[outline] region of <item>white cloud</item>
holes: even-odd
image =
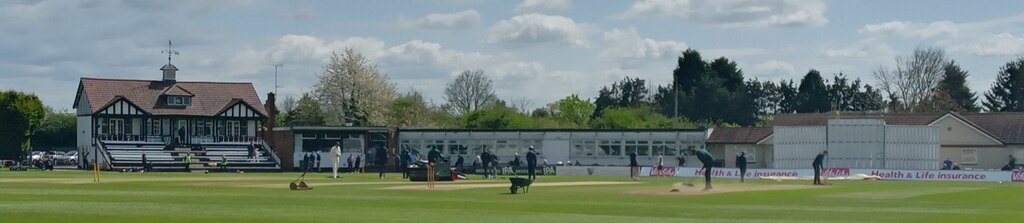
[[[912,38],[924,38],[941,37],[951,35],[956,35],[959,31],[959,27],[955,24],[949,21],[944,21],[934,22],[928,25],[916,24],[911,22],[901,21],[892,21],[878,24],[869,24],[860,29],[859,32],[863,34],[883,36],[896,36]]]
[[[725,27],[778,27],[801,26],[822,26],[828,23],[828,19],[825,17],[826,5],[822,0],[741,0],[719,1],[673,0],[638,0],[626,11],[613,17],[620,19],[625,19],[646,16],[672,17],[694,22],[723,25]]]
[[[543,43],[550,43],[559,42],[568,44],[572,46],[584,47],[588,47],[588,41],[586,40],[587,26],[583,24],[579,24],[567,17],[538,14],[531,14],[519,15],[507,20],[500,21],[491,27],[484,42],[503,45],[510,47],[535,45]]]
[[[1003,31],[1002,33],[987,35],[974,39],[975,41],[969,42],[947,43],[946,44],[949,50],[955,52],[967,52],[981,56],[999,56],[1018,55],[1024,53],[1024,38]]]
[[[789,63],[783,61],[777,60],[770,60],[754,66],[751,75],[756,77],[775,78],[788,76],[794,73],[795,70],[793,65]]]
[[[399,44],[391,45],[375,38],[353,37],[335,40],[326,40],[315,36],[290,34],[278,38],[265,49],[251,49],[238,53],[233,57],[226,59],[212,59],[203,63],[222,66],[227,77],[251,76],[266,69],[265,64],[272,64],[284,61],[286,67],[297,67],[307,73],[319,73],[331,52],[340,52],[347,47],[351,47],[368,58],[395,81],[402,90],[417,89],[423,92],[427,97],[436,102],[442,102],[443,87],[423,87],[427,86],[443,86],[454,76],[464,70],[481,69],[495,81],[495,88],[500,98],[506,99],[526,97],[537,107],[573,93],[582,93],[581,96],[588,96],[600,87],[614,79],[614,75],[604,74],[593,74],[575,71],[550,70],[541,62],[524,60],[514,55],[505,53],[495,54],[462,51],[449,49],[438,43],[420,40],[414,40]],[[291,77],[282,79],[282,92],[296,96],[306,90],[311,83],[309,75],[301,77]],[[294,69],[288,73],[295,73]]]
[[[1024,38],[1012,32],[1021,30],[1017,27],[1024,19],[1024,13],[1009,17],[977,22],[960,23],[949,21],[937,21],[929,23],[921,23],[906,21],[893,21],[875,24],[867,24],[858,31],[869,38],[885,39],[894,37],[926,41],[954,52],[964,53],[981,56],[1004,56],[1015,55],[1024,53]]]
[[[571,6],[570,0],[525,0],[515,7],[514,11],[521,14],[530,13],[553,13],[568,10]]]
[[[713,59],[721,57],[725,57],[731,59],[735,59],[745,57],[763,55],[767,54],[767,50],[759,48],[715,48],[711,49],[700,49],[701,55],[706,58]]]
[[[465,29],[474,27],[480,24],[481,18],[480,14],[474,10],[467,10],[459,12],[444,14],[432,13],[418,19],[410,21],[399,17],[398,22],[401,27],[414,28],[441,29]]]
[[[642,38],[634,27],[625,30],[615,29],[604,32],[604,48],[598,54],[599,59],[606,60],[620,65],[621,68],[633,68],[653,62],[679,56],[681,52],[687,48],[687,44],[683,42],[671,41],[660,41],[648,38]]]
[[[838,47],[830,46],[825,47],[820,51],[820,54],[830,58],[865,58],[869,57],[876,58],[880,58],[894,55],[895,53],[893,49],[886,43],[877,39],[867,39],[855,43],[851,45]]]

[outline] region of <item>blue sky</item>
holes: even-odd
[[[669,83],[676,58],[686,47],[699,50],[706,59],[724,56],[737,61],[746,77],[764,80],[798,79],[811,68],[830,76],[839,72],[872,84],[871,71],[880,66],[892,66],[895,57],[908,54],[917,46],[938,46],[970,73],[969,86],[980,95],[990,87],[1000,66],[1024,54],[1024,5],[1016,1],[867,1],[769,0],[687,1],[683,0],[597,1],[548,0],[502,1],[443,0],[429,1],[149,1],[14,0],[0,2],[0,60],[0,88],[37,93],[48,106],[70,109],[79,77],[158,79],[167,55],[160,54],[170,39],[181,54],[174,58],[179,80],[253,82],[262,98],[274,88],[274,64],[280,63],[280,95],[299,96],[314,84],[330,52],[352,48],[367,56],[397,83],[400,93],[415,89],[440,104],[444,86],[455,74],[468,69],[481,69],[494,80],[498,96],[505,100],[528,100],[531,107],[539,107],[571,94],[594,98],[598,89],[626,76],[644,78],[656,85]]]

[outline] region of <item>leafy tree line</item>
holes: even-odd
[[[897,57],[895,68],[880,67],[872,73],[877,82],[874,86],[859,79],[850,79],[843,72],[824,77],[818,70],[810,70],[799,80],[769,81],[746,77],[735,61],[724,57],[708,60],[703,59],[698,51],[690,49],[682,52],[672,73],[673,82],[650,89],[648,81],[640,78],[626,77],[601,88],[593,100],[571,95],[530,111],[527,99],[502,100],[494,91],[494,82],[481,70],[465,70],[455,77],[445,86],[443,102],[429,101],[417,90],[398,93],[393,82],[366,58],[350,49],[340,54],[333,54],[319,81],[308,94],[299,99],[285,98],[285,110],[277,121],[282,125],[363,125],[448,128],[649,128],[769,125],[775,114],[790,113],[816,113],[840,111],[918,112],[969,111],[1024,111],[1024,58],[1007,63],[1001,70],[991,90],[984,94],[986,101],[979,106],[976,95],[965,85],[969,74],[937,48],[919,47],[909,55]]]
[[[0,131],[0,159],[5,160],[14,160],[22,157],[32,145],[30,138],[41,125],[45,116],[45,109],[38,97],[32,94],[28,94],[11,90],[0,92],[0,119],[4,124]]]

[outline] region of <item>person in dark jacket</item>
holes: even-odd
[[[536,180],[536,176],[537,158],[537,152],[536,152],[534,147],[530,146],[526,156],[527,163],[528,177],[531,180]]]
[[[442,160],[441,153],[436,146],[428,152],[427,177],[428,184],[428,188],[434,188],[434,182],[436,179],[436,175],[437,173],[434,168],[436,164]]]
[[[376,154],[376,163],[378,164],[379,170],[379,178],[381,179],[385,179],[385,174],[387,159],[388,152],[386,148],[383,146],[382,147],[378,147]]]
[[[357,155],[355,159],[355,165],[354,163],[355,171],[358,173],[363,173],[361,164],[362,162],[362,157],[359,155]]]
[[[737,153],[736,160],[736,167],[739,168],[740,172],[740,177],[741,183],[744,182],[747,168],[747,158],[745,152],[739,152],[741,153]]]
[[[1007,166],[1008,166],[1010,171],[1016,169],[1017,164],[1016,159],[1013,155],[1009,155],[1009,160]]]
[[[248,151],[247,158],[248,158],[250,163],[255,162],[256,158],[254,157],[256,156],[255,145],[254,143],[250,143],[247,147],[247,153]]]
[[[490,153],[485,149],[481,154],[480,156],[482,161],[482,165],[484,178],[489,178],[491,173],[490,171],[491,157]]]
[[[311,162],[309,153],[304,153],[303,159],[302,160],[300,164],[300,169],[304,171],[308,171],[309,163]]]
[[[814,171],[814,185],[824,185],[821,181],[821,171],[823,167],[823,164],[824,158],[828,153],[828,151],[823,151],[815,156],[814,160],[812,164]]]
[[[630,164],[629,162],[630,172],[630,176],[631,180],[636,181],[640,180],[639,179],[639,168],[640,170],[637,159],[638,154],[635,150],[629,153]]]
[[[410,165],[410,161],[411,161],[409,152],[406,150],[402,150],[401,155],[399,158],[400,162],[400,166],[402,173],[403,174],[402,179],[407,179],[408,177],[408,166]]]
[[[705,186],[704,191],[712,190],[711,179],[712,168],[714,164],[714,158],[707,150],[703,149],[698,149],[695,153],[697,157],[702,163],[704,172],[705,180]]]
[[[143,153],[141,157],[142,160],[141,160],[143,167],[143,171],[150,171],[149,164],[146,153]]]
[[[463,171],[464,159],[462,155],[458,155],[457,159],[455,163],[456,170],[461,174]]]

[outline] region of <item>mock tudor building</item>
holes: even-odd
[[[82,159],[102,163],[101,167],[122,168],[142,168],[142,155],[146,153],[148,162],[157,169],[185,169],[182,160],[186,153],[193,153],[193,169],[211,168],[203,163],[219,162],[222,155],[229,159],[233,169],[278,168],[278,162],[261,137],[261,127],[267,119],[267,113],[251,83],[207,82],[176,81],[176,67],[169,62],[160,69],[164,72],[162,80],[136,80],[95,78],[85,77],[81,78],[74,105],[77,112],[77,144],[81,153],[89,156]],[[258,153],[264,155],[257,161],[247,160],[249,143],[259,144],[263,147]]]

